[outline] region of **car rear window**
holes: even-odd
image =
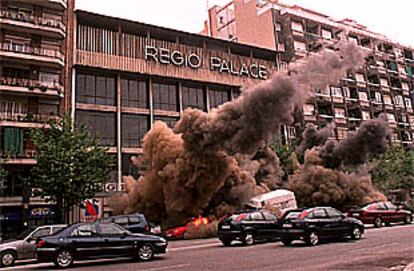
[[[288,213],[285,217],[285,219],[295,219],[299,218],[299,217],[301,213],[302,212],[292,212]]]
[[[243,214],[235,214],[228,217],[224,220],[225,222],[240,221],[250,220],[250,216],[249,214],[245,214],[241,213]]]
[[[130,216],[129,219],[129,223],[132,224],[139,224],[140,222],[140,218],[137,216]]]
[[[126,217],[117,217],[114,219],[114,223],[121,225],[127,225],[128,223],[128,218]]]

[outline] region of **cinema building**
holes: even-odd
[[[73,9],[73,0],[1,0],[0,5],[0,163],[8,172],[4,182],[0,183],[0,238],[5,238],[9,234],[20,231],[23,224],[28,226],[37,224],[54,223],[54,212],[51,207],[38,198],[30,198],[31,194],[24,182],[24,178],[30,174],[30,169],[36,162],[34,158],[35,151],[29,137],[30,130],[34,128],[42,128],[47,120],[58,117],[65,108],[66,75],[67,52],[71,50],[66,44],[69,30],[71,26],[70,15]]]
[[[109,148],[109,153],[114,156],[117,162],[111,179],[105,187],[106,192],[122,189],[121,176],[128,175],[138,177],[137,169],[131,165],[131,156],[139,156],[142,152],[142,138],[155,121],[164,121],[170,127],[174,126],[184,110],[189,107],[196,108],[208,112],[213,108],[238,96],[242,87],[247,87],[262,82],[278,69],[278,55],[275,50],[259,48],[242,44],[145,24],[76,10],[74,65],[72,71],[72,112],[77,124],[86,123],[91,133],[98,136],[102,144]]]
[[[392,139],[396,144],[413,145],[414,127],[414,115],[413,111],[414,93],[414,49],[400,44],[378,33],[372,31],[350,19],[336,20],[328,16],[315,11],[296,6],[285,5],[276,0],[233,0],[223,7],[215,6],[210,9],[203,34],[214,37],[239,43],[248,44],[277,51],[281,57],[280,66],[284,67],[292,61],[297,61],[326,45],[331,44],[338,40],[347,40],[356,44],[370,55],[365,66],[361,69],[345,77],[340,83],[321,90],[316,90],[313,96],[303,108],[303,122],[311,122],[320,127],[332,122],[336,124],[336,138],[341,139],[345,137],[349,131],[357,129],[362,121],[377,117],[380,113],[385,113],[389,124],[393,129]]]

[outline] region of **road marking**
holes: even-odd
[[[143,271],[153,271],[166,270],[180,268],[184,267],[188,267],[191,265],[187,264],[177,264],[179,265],[174,265],[161,267],[157,268],[143,269]]]
[[[194,249],[200,248],[213,247],[217,246],[221,243],[217,242],[214,242],[216,243],[211,243],[203,245],[189,246],[184,247],[172,248],[168,249],[168,252],[179,251]]]

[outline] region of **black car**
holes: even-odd
[[[149,223],[143,214],[137,213],[133,213],[135,214],[121,215],[113,216],[101,219],[102,222],[111,222],[119,225],[133,233],[149,233],[151,232],[151,228]]]
[[[54,235],[38,239],[36,246],[37,259],[42,262],[53,262],[57,267],[65,268],[70,266],[74,260],[85,259],[94,259],[99,258],[128,256],[145,261],[152,259],[155,254],[166,253],[167,241],[163,238],[157,236],[141,234],[134,234],[114,223],[102,222],[96,222],[94,223],[82,223],[72,225]]]
[[[364,231],[364,224],[358,219],[347,217],[339,211],[330,207],[315,207],[313,208],[297,209],[289,211],[282,216],[282,243],[285,245],[290,245],[293,240],[303,240],[308,244],[313,246],[319,243],[320,239],[327,238],[350,237],[356,240],[362,238]]]
[[[218,235],[220,240],[224,246],[229,246],[233,240],[237,240],[241,241],[246,245],[252,245],[257,240],[271,240],[280,237],[281,231],[278,218],[270,212],[261,210],[263,211],[248,211],[236,213],[228,216],[221,221],[218,226]]]

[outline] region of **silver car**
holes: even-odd
[[[0,267],[8,267],[13,265],[16,260],[22,260],[35,259],[36,257],[35,249],[36,247],[35,243],[38,238],[51,235],[62,229],[67,227],[67,225],[50,225],[40,226],[35,228],[29,229],[23,232],[14,239],[5,241],[0,243]]]

